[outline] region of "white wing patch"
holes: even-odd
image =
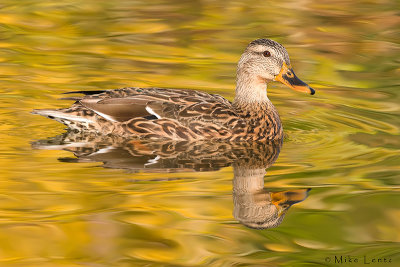
[[[147,112],[151,114],[152,115],[153,115],[158,119],[159,119],[162,117],[160,116],[155,112],[154,113],[153,109],[148,106],[145,107],[145,108]]]
[[[108,146],[108,147],[100,149],[97,151],[91,154],[92,155],[97,154],[108,153],[112,151],[113,149],[114,151],[114,147],[110,146]]]
[[[149,159],[148,162],[144,164],[144,166],[148,166],[154,164],[156,164],[161,157],[158,155],[153,159]],[[152,114],[155,116],[157,115]]]
[[[118,122],[110,116],[106,114],[100,112],[96,110],[92,110],[99,115],[107,120],[114,122]]]

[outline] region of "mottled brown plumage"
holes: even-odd
[[[103,91],[90,91],[70,92],[83,94],[86,96],[66,98],[77,101],[69,108],[56,110],[37,110],[33,112],[56,120],[77,131],[87,131],[110,135],[151,139],[184,140],[218,140],[241,141],[262,141],[283,138],[283,132],[281,122],[277,111],[267,96],[266,83],[273,80],[278,80],[286,84],[293,89],[303,91],[307,90],[313,94],[314,90],[297,78],[290,66],[289,58],[285,49],[279,44],[269,39],[259,39],[249,44],[238,63],[236,94],[235,99],[232,103],[221,96],[193,90],[166,89],[156,88],[127,88]]]

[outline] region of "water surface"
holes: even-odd
[[[0,187],[0,266],[224,266],[338,266],[334,256],[358,258],[359,263],[345,263],[350,266],[360,266],[375,259],[390,259],[388,266],[400,265],[399,139],[400,67],[399,1],[326,1],[322,2],[242,1],[110,1],[19,1],[3,0],[0,5],[0,87],[2,98],[0,105],[0,164],[2,181]],[[236,159],[231,147],[219,148],[217,155],[228,155],[228,160],[207,159],[200,167],[181,155],[185,160],[143,170],[144,165],[150,163],[155,155],[137,155],[133,162],[143,167],[132,168],[131,153],[114,163],[114,157],[87,159],[72,149],[36,149],[38,144],[51,144],[53,137],[64,134],[64,126],[50,120],[29,114],[32,109],[65,107],[71,103],[57,100],[66,91],[110,89],[130,86],[188,88],[221,94],[232,101],[234,95],[236,63],[248,42],[259,37],[272,38],[286,46],[297,75],[318,91],[313,97],[295,92],[277,83],[269,84],[268,94],[280,113],[287,136],[273,165],[262,162],[258,169],[269,167],[266,174],[258,171],[256,197],[240,198],[235,192]],[[241,222],[237,204],[245,198],[268,205],[288,192],[297,197],[278,227],[260,230]],[[248,156],[239,149],[242,158],[256,159],[260,156]],[[111,145],[103,140],[104,148]],[[368,266],[387,266],[379,263]],[[86,156],[96,150],[88,150]]]

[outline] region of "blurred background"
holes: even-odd
[[[76,0],[63,1],[2,0],[0,4],[0,140],[0,266],[283,266],[335,266],[334,255],[348,255],[362,259],[382,258],[391,259],[393,266],[400,264],[399,140],[400,76],[400,2],[395,0],[335,1],[234,1],[196,0],[192,1]],[[256,38],[270,38],[283,44],[288,51],[296,74],[318,91],[312,96],[295,92],[278,83],[269,84],[268,95],[279,111],[287,135],[278,159],[264,178],[266,188],[276,191],[311,188],[308,198],[292,207],[279,227],[266,230],[250,229],[237,222],[232,215],[232,166],[211,172],[143,173],[102,167],[101,163],[64,163],[56,159],[74,156],[66,151],[32,149],[31,142],[63,133],[64,126],[50,120],[29,114],[32,109],[66,107],[70,102],[58,101],[62,93],[74,90],[112,89],[130,86],[186,88],[218,93],[231,100],[234,96],[236,64],[246,45]]]

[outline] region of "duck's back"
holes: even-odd
[[[54,119],[66,125],[71,129],[77,131],[90,131],[102,134],[110,134],[122,136],[157,139],[194,140],[214,139],[239,141],[272,139],[276,138],[276,133],[263,128],[270,127],[265,122],[266,116],[271,112],[261,107],[254,113],[250,115],[234,107],[233,103],[218,95],[192,90],[151,88],[125,88],[116,90],[98,91],[89,91],[69,92],[83,94],[83,97],[69,97],[63,99],[76,100],[70,108],[54,110],[35,110],[34,113]],[[276,112],[275,118],[280,119]]]
[[[55,110],[35,110],[34,113],[54,119],[66,125],[71,129],[81,131],[93,131],[103,134],[114,134],[124,136],[135,136],[143,138],[158,138],[191,140],[196,139],[229,139],[230,132],[227,124],[240,119],[233,110],[231,102],[218,95],[192,90],[149,88],[124,88],[115,90],[99,91],[88,91],[70,92],[84,94],[84,97],[74,97],[64,98],[77,101],[70,108]]]

